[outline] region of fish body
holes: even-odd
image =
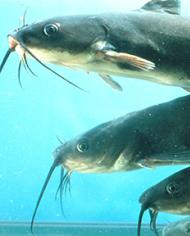
[[[114,172],[135,170],[140,168],[147,167],[151,168],[153,167],[173,164],[190,164],[190,95],[179,98],[172,101],[157,105],[135,112],[126,115],[99,125],[80,135],[62,144],[56,148],[53,154],[54,160],[46,178],[39,197],[32,217],[31,228],[32,229],[35,216],[45,190],[53,172],[57,166],[61,166],[61,180],[58,189],[60,192],[60,199],[62,199],[62,193],[68,189],[72,172],[89,173],[110,173]]]
[[[179,15],[180,5],[180,1],[174,0],[168,0],[164,1],[158,0],[152,0],[139,10],[122,13],[112,13],[88,15],[78,15],[57,17],[38,22],[30,25],[26,25],[16,30],[8,35],[9,39],[10,48],[14,48],[21,55],[30,53],[41,61],[84,70],[90,72],[96,72],[108,83],[113,87],[122,90],[116,81],[115,84],[109,75],[113,75],[143,79],[163,84],[178,86],[186,89],[190,88],[190,70],[189,66],[190,62],[190,19],[183,17]]]
[[[177,15],[173,15],[148,12],[135,12],[114,14],[113,13],[98,15],[86,15],[88,16],[79,15],[53,18],[45,21],[30,25],[11,35],[14,39],[24,45],[35,55],[42,61],[83,69],[87,71],[93,71],[104,74],[135,77],[139,78],[143,77],[149,80],[166,84],[172,84],[190,86],[190,71],[189,67],[190,61],[189,57],[190,53],[189,45],[190,43],[190,20]],[[148,66],[141,69],[129,64],[127,60],[114,56],[114,52],[121,53],[126,53],[143,58],[154,63],[150,69]],[[42,32],[46,28],[57,24],[59,31],[56,36],[49,37]]]
[[[190,118],[190,96],[185,96],[168,102],[157,105],[135,112],[130,113],[126,115],[99,125],[92,129],[74,138],[67,142],[60,145],[55,151],[55,159],[59,160],[65,168],[72,171],[76,171],[84,173],[94,173],[124,171],[133,170],[144,167],[153,168],[151,167],[174,164],[189,164],[190,160],[189,156],[190,152]]]
[[[189,236],[190,234],[190,219],[189,217],[184,219],[183,219],[177,222],[174,222],[170,223],[163,228],[162,232],[162,236]]]
[[[138,236],[140,236],[140,228],[142,217],[145,212],[148,208],[151,216],[151,225],[153,230],[158,234],[156,230],[156,219],[159,212],[166,212],[176,214],[186,215],[190,215],[190,167],[184,169],[173,174],[145,191],[141,196],[139,200],[142,205],[141,210],[139,217],[138,232]]]

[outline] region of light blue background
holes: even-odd
[[[81,71],[73,71],[64,68],[54,67],[59,72],[88,91],[88,93],[84,93],[74,88],[50,73],[31,59],[29,63],[33,70],[38,74],[38,79],[23,71],[22,76],[23,89],[20,88],[17,79],[18,54],[12,53],[0,77],[0,209],[0,221],[30,221],[32,213],[42,185],[52,162],[52,153],[59,144],[56,136],[63,140],[67,140],[105,121],[118,117],[127,113],[176,98],[188,94],[180,88],[169,87],[130,78],[115,78],[125,90],[121,93],[113,90],[108,86],[93,72],[89,75]],[[165,167],[152,170],[146,169],[132,172],[109,174],[73,174],[71,181],[72,196],[65,196],[64,201],[65,218],[61,215],[59,200],[55,201],[55,194],[59,181],[59,167],[55,172],[46,191],[37,214],[36,221],[61,221],[65,222],[76,221],[124,222],[129,223],[137,223],[139,209],[138,198],[144,190],[182,167]],[[6,35],[12,30],[18,27],[19,19],[28,6],[27,21],[29,23],[52,16],[83,13],[95,13],[111,11],[123,11],[137,8],[142,5],[144,1],[116,0],[99,0],[95,1],[77,0],[62,1],[58,0],[25,1],[21,0],[0,0],[0,57],[2,59],[8,47]],[[166,223],[178,218],[168,214],[160,214],[158,222]],[[190,4],[188,0],[183,0],[182,5],[182,13],[187,16]],[[148,222],[148,213],[143,221]]]

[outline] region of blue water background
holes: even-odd
[[[34,207],[43,183],[53,160],[52,153],[56,147],[60,144],[56,137],[58,136],[61,140],[68,140],[85,131],[103,122],[140,109],[188,94],[180,88],[163,86],[149,82],[127,78],[114,77],[124,88],[123,92],[116,92],[108,86],[94,73],[88,74],[82,71],[74,71],[56,66],[52,67],[89,92],[87,93],[81,92],[50,73],[31,59],[29,63],[33,70],[38,74],[38,79],[22,70],[22,79],[23,89],[20,88],[17,79],[18,55],[13,52],[0,76],[0,208],[0,221],[30,221]],[[64,196],[64,205],[65,217],[61,214],[59,200],[55,201],[55,194],[59,181],[60,168],[57,168],[52,177],[41,203],[37,216],[36,221],[91,222],[95,221],[104,222],[116,222],[137,223],[139,209],[138,198],[145,189],[183,167],[164,167],[151,170],[147,169],[124,173],[106,174],[82,174],[74,173],[71,180],[71,187],[72,195]],[[89,1],[83,0],[57,1],[59,0],[49,1],[0,0],[0,59],[8,48],[8,44],[6,36],[10,31],[18,27],[19,19],[28,6],[27,21],[29,23],[52,16],[83,13],[97,13],[111,11],[122,11],[140,7],[144,1],[116,0],[105,0]],[[165,223],[179,218],[175,215],[160,214],[158,222]],[[187,16],[190,4],[188,0],[183,0],[182,5],[182,13]],[[143,222],[148,222],[149,218],[147,213]]]

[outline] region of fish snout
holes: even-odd
[[[18,55],[19,55],[21,59],[24,57],[25,51],[18,41],[13,37],[15,36],[9,35],[8,35],[9,49],[10,47],[11,51],[16,51]]]
[[[32,33],[31,27],[28,27],[27,25],[25,26],[24,26],[20,28],[16,29],[8,34],[7,37],[8,37],[9,47],[12,49],[16,49],[18,45],[23,47],[28,47],[30,45],[31,41],[33,38],[32,39],[33,34]]]
[[[9,48],[13,50],[15,50],[15,49],[18,44],[18,43],[12,35],[8,35]]]
[[[143,193],[142,194],[139,199],[139,203],[140,203],[145,207],[143,208],[150,209],[148,208],[157,209],[157,196],[155,196],[154,191],[151,191],[150,189],[148,190]]]
[[[54,150],[53,155],[54,159],[58,161],[57,162],[63,165],[64,165],[65,161],[65,157],[64,159],[65,155],[64,148],[64,144],[60,145],[62,146],[59,146]]]
[[[139,199],[139,203],[144,204],[147,202],[150,197],[149,196],[150,194],[146,191],[143,193],[142,194]]]

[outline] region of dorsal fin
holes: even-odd
[[[149,2],[144,5],[141,9],[149,11],[152,11],[162,13],[166,13],[180,15],[181,11],[181,1],[179,0],[150,0]]]

